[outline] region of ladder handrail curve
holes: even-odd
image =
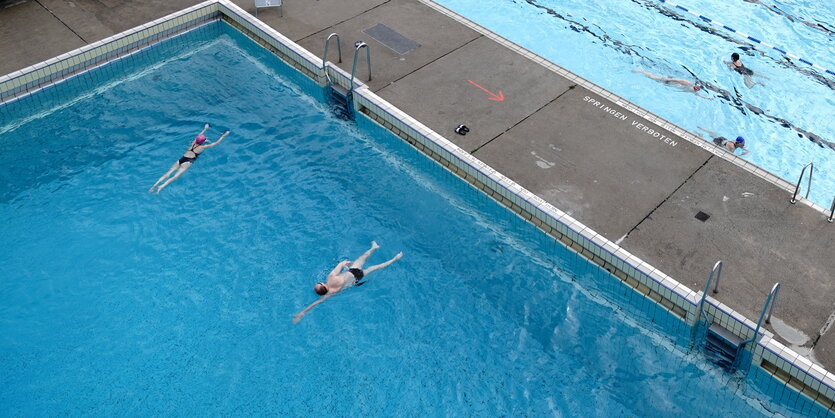
[[[768,324],[770,324],[771,317],[776,303],[779,292],[780,285],[778,281],[773,287],[770,294],[774,295],[772,300],[770,304],[769,311],[765,321]]]
[[[368,67],[368,81],[371,81],[372,77],[371,70],[370,53],[370,49],[366,43],[358,40],[355,44],[355,48],[352,67],[350,83],[350,88],[348,94],[352,93],[354,86],[354,82],[356,66],[358,53],[360,49],[365,48],[366,52],[366,59]]]
[[[697,320],[701,318],[705,314],[704,309],[704,304],[710,284],[714,277],[715,272],[716,281],[713,293],[718,293],[718,288],[721,275],[722,265],[723,267],[723,261],[719,260],[715,264],[713,268],[710,273],[701,298],[699,305],[699,316]]]
[[[835,218],[835,197],[834,195],[830,211],[830,215],[827,220],[828,220],[829,223],[832,223]]]
[[[334,32],[327,37],[324,42],[324,51],[322,59],[322,69],[329,84],[332,82],[327,72],[326,67],[329,42],[332,37],[336,37],[337,46],[338,54],[338,63],[342,62],[341,46],[341,42],[340,38],[338,34]]]
[[[756,327],[753,337],[746,340],[740,343],[737,349],[737,356],[746,344],[751,342],[757,339],[759,335],[759,331],[767,309],[768,311],[768,315],[765,323],[770,323],[770,321],[776,299],[779,292],[780,283],[778,282],[774,284],[767,298]]]
[[[798,193],[800,189],[800,185],[804,176],[806,169],[811,167],[809,177],[807,184],[807,189],[805,197],[807,200],[811,189],[812,173],[813,175],[814,165],[812,161],[803,167],[794,192],[792,197],[790,203],[794,204],[797,202],[796,198]]]

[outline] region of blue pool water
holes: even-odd
[[[654,0],[502,0],[486,3],[476,0],[436,0],[441,4],[542,56],[694,133],[708,136],[697,127],[704,127],[724,137],[745,136],[751,151],[745,158],[792,183],[796,182],[804,165],[812,161],[816,169],[810,199],[829,209],[835,191],[835,77],[761,46],[756,48],[735,34]],[[676,3],[835,72],[835,3],[804,0],[787,1],[725,0],[675,0]],[[639,68],[658,74],[694,80],[693,73],[713,90],[708,93],[714,100],[699,99],[692,94],[666,87],[632,71]],[[746,87],[741,76],[730,70],[725,62],[736,51],[746,66],[769,78],[763,86]],[[807,133],[815,134],[813,142]]]
[[[682,347],[690,330],[662,309],[652,308],[601,270],[589,265],[367,120],[356,126],[336,119],[298,87],[283,65],[222,24],[215,23],[166,44],[162,65],[141,64],[152,52],[137,55],[129,76],[28,121],[0,127],[0,295],[0,415],[182,415],[198,413],[213,415],[284,414],[294,416],[421,415],[700,416],[793,414],[793,410],[770,402],[748,383],[722,373]],[[351,289],[314,309],[296,326],[291,317],[316,298],[311,288],[339,261],[362,253],[373,239],[382,244],[372,263],[405,251],[404,257],[360,288]],[[231,128],[229,139],[206,152],[183,177],[157,196],[145,191],[178,158],[205,121],[211,123],[210,139]],[[105,79],[119,72],[105,69],[87,75]]]

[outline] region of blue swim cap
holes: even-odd
[[[738,136],[735,141],[735,143],[744,143],[745,141],[744,137]]]

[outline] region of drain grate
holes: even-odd
[[[421,46],[419,44],[383,24],[379,23],[378,24],[370,28],[363,30],[363,32],[392,50],[397,53],[403,55]]]
[[[710,218],[710,215],[704,212],[700,211],[695,215],[695,217],[696,219],[703,222]]]

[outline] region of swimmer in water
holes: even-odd
[[[152,193],[159,183],[176,171],[176,174],[171,177],[156,189],[157,195],[167,186],[182,175],[186,171],[205,149],[213,147],[219,144],[231,131],[224,132],[219,139],[213,143],[205,144],[207,138],[203,135],[209,129],[209,124],[206,124],[203,129],[195,138],[182,157],[176,162],[172,166],[168,172],[167,172],[149,189],[148,193]]]
[[[725,148],[733,154],[738,149],[742,150],[740,156],[747,154],[749,152],[746,146],[745,139],[739,135],[733,142],[724,137],[718,135],[717,133],[697,125],[697,128],[702,130],[709,134],[713,139],[714,144]]]
[[[766,79],[770,79],[769,78],[755,73],[741,62],[740,57],[738,53],[732,53],[731,57],[731,61],[729,63],[729,67],[738,73],[742,75],[745,84],[749,89],[758,84],[764,86],[765,84],[761,82],[755,81],[753,79],[754,76]]]
[[[634,69],[633,72],[644,74],[651,79],[659,82],[665,85],[680,89],[681,91],[691,92],[704,99],[713,100],[712,97],[699,95],[699,91],[703,89],[699,83],[695,83],[685,79],[662,76],[640,69]]]
[[[308,306],[294,317],[293,322],[298,323],[305,314],[318,304],[323,302],[334,295],[350,287],[363,285],[367,281],[366,277],[373,272],[385,268],[402,257],[403,253],[399,253],[389,261],[363,269],[363,266],[366,261],[376,249],[380,248],[376,242],[372,240],[371,248],[354,261],[343,261],[337,264],[336,266],[328,275],[325,283],[318,282],[314,287],[314,291],[321,297],[319,299]]]

